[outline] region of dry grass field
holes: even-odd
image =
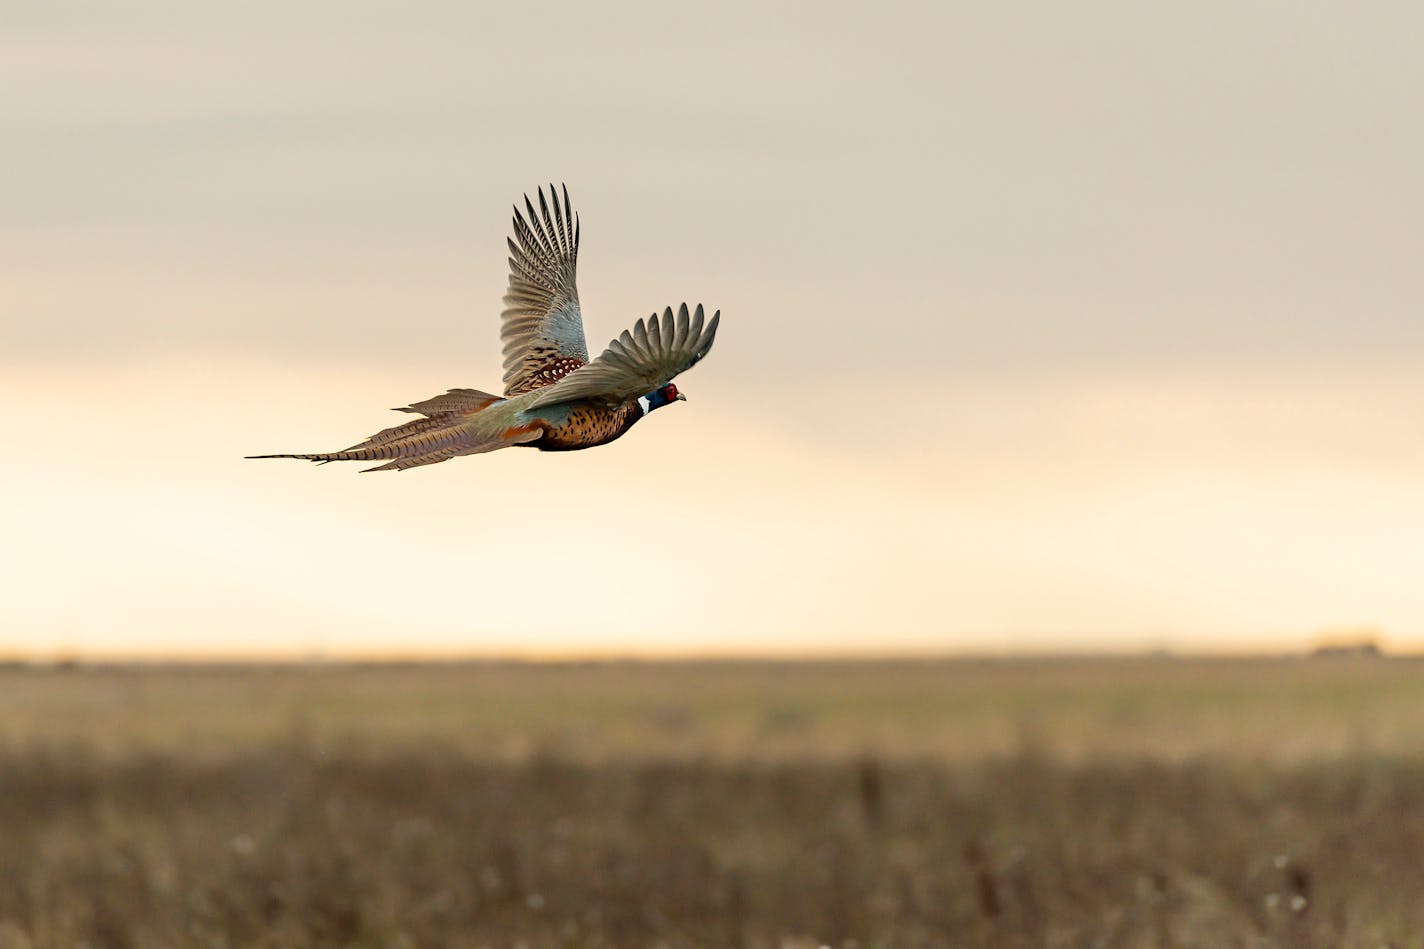
[[[305,946],[913,947],[918,946],[1424,946],[1424,664],[1398,659],[1157,659],[924,662],[110,668],[0,669],[0,947]]]

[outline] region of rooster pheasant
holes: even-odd
[[[539,213],[526,194],[524,212],[514,206],[513,238],[508,240],[510,273],[501,330],[505,370],[503,397],[463,387],[395,410],[422,415],[420,419],[388,428],[349,448],[332,452],[248,456],[254,458],[297,458],[322,463],[337,461],[384,462],[365,471],[400,470],[518,445],[553,451],[584,449],[614,441],[650,412],[686,398],[670,381],[704,357],[713,344],[721,312],[706,320],[700,304],[691,316],[686,304],[640,321],[613,340],[601,355],[589,361],[576,285],[576,267],[580,236],[579,218],[572,211],[566,186],[562,190],[562,205],[551,184],[547,201],[542,188],[538,190]]]

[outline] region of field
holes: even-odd
[[[1404,659],[1174,659],[1162,658],[844,663],[504,664],[397,666],[7,668],[0,671],[0,946],[562,946],[665,947],[1162,946],[1424,946],[1424,664]]]

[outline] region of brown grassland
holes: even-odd
[[[1424,664],[1404,659],[1097,659],[840,663],[461,664],[400,666],[7,668],[0,671],[0,947],[324,946],[413,947],[1424,946]]]

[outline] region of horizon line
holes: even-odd
[[[258,652],[246,653],[62,651],[0,654],[0,668],[150,667],[337,667],[499,665],[549,666],[556,665],[827,664],[924,663],[1104,660],[1262,660],[1364,657],[1386,659],[1424,658],[1424,645],[1413,643],[1389,646],[1374,638],[1348,641],[1329,641],[1297,646],[1180,646],[925,649],[757,650],[691,650],[687,651],[619,650],[434,651]]]

